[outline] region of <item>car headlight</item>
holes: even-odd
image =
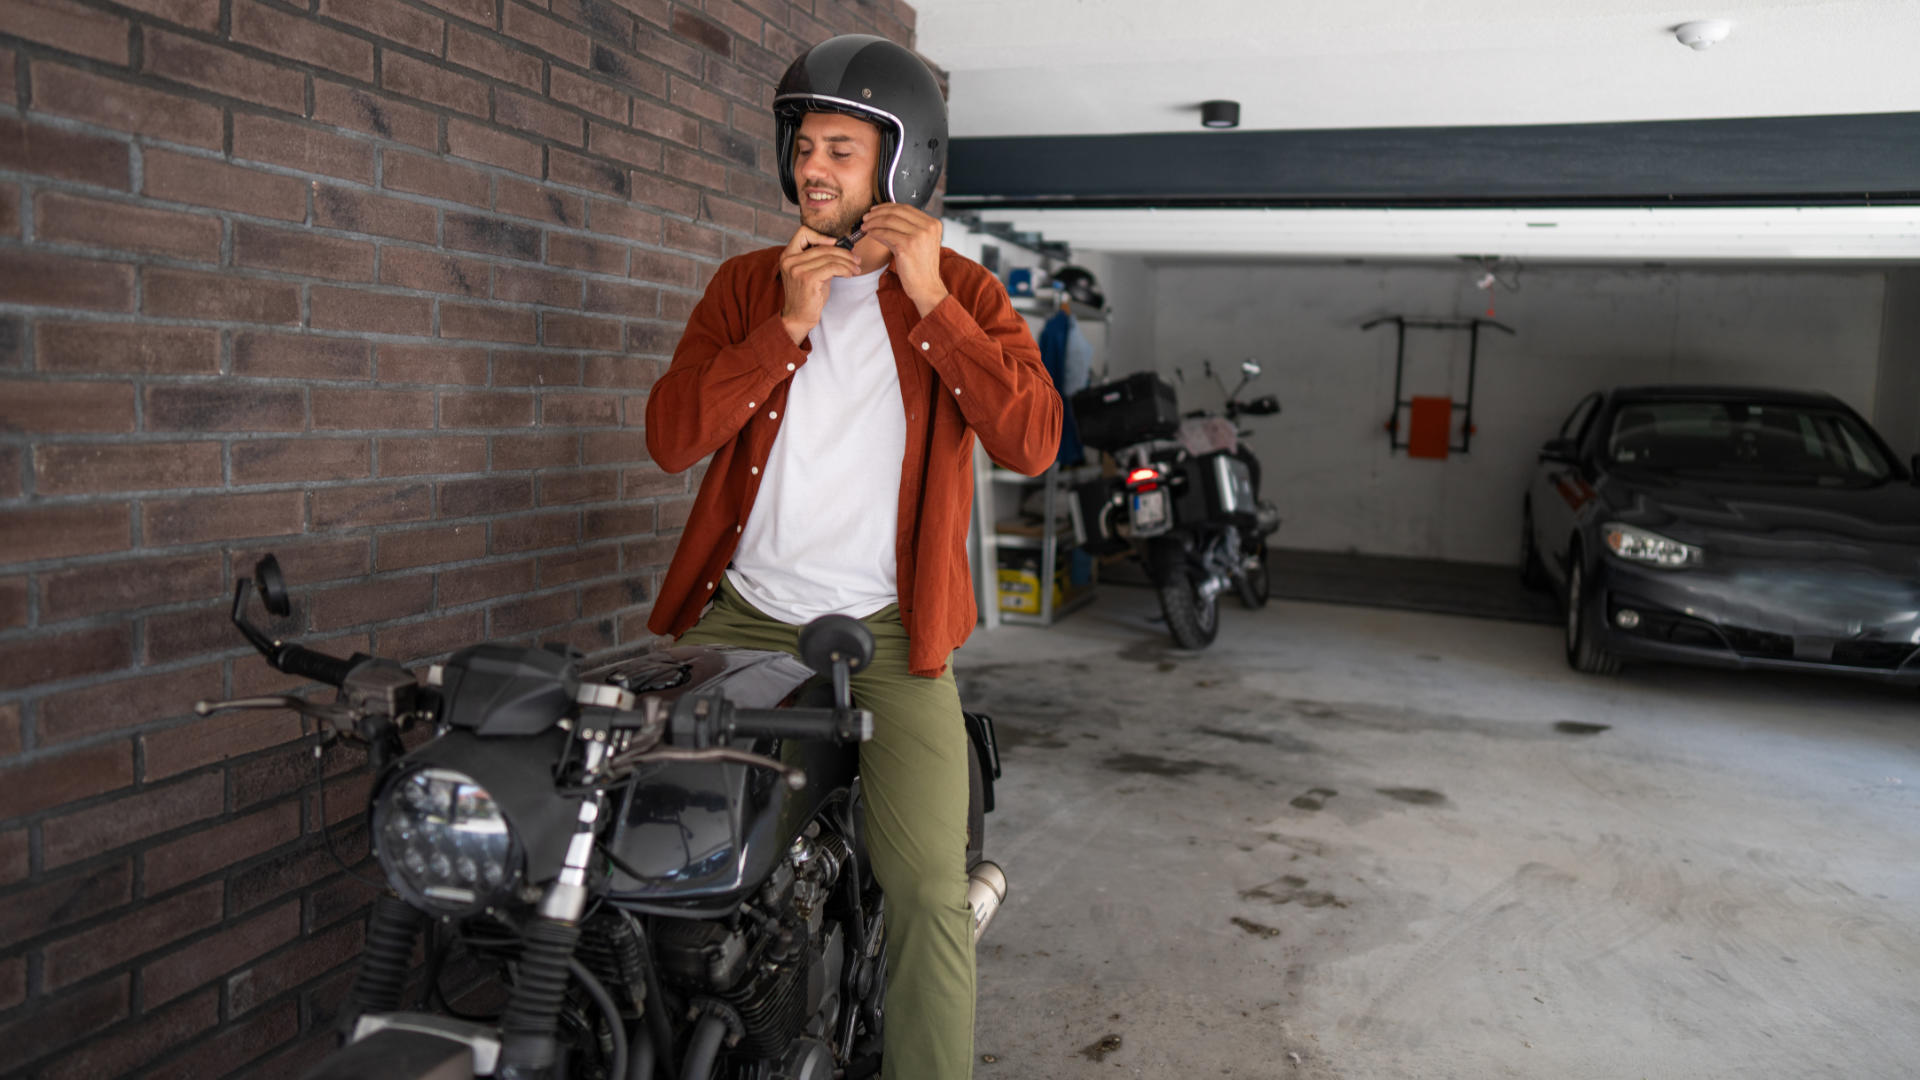
[[[488,791],[466,774],[451,769],[424,767],[402,773],[386,785],[375,805],[373,827],[378,858],[389,881],[416,907],[438,914],[463,914],[484,908],[519,879],[522,861],[518,843],[502,811]]]
[[[1684,543],[1638,527],[1619,523],[1610,523],[1604,527],[1603,536],[1608,549],[1615,555],[1625,560],[1668,569],[1681,569],[1701,565],[1704,552],[1700,547]]]

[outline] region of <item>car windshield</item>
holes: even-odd
[[[1888,479],[1894,470],[1863,423],[1846,412],[1820,406],[1732,401],[1628,402],[1615,413],[1607,441],[1607,457],[1613,464],[1638,469],[1756,482],[1851,486],[1877,483]]]

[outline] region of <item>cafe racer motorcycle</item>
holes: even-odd
[[[1281,526],[1277,508],[1260,497],[1260,463],[1242,439],[1251,432],[1237,426],[1243,416],[1277,415],[1282,407],[1273,394],[1242,401],[1239,395],[1262,369],[1252,359],[1241,363],[1242,380],[1230,391],[1220,382],[1225,401],[1219,414],[1201,410],[1180,414],[1174,388],[1150,372],[1081,390],[1071,399],[1083,443],[1111,453],[1119,473],[1080,484],[1076,491],[1089,549],[1098,555],[1133,550],[1155,587],[1169,633],[1180,648],[1201,649],[1213,642],[1218,630],[1218,595],[1232,589],[1247,608],[1262,608],[1270,597],[1267,538]],[[1220,383],[1209,362],[1205,373]]]
[[[494,643],[470,646],[420,673],[366,654],[341,659],[271,638],[246,618],[252,593],[280,617],[291,609],[278,564],[269,554],[235,588],[232,621],[276,669],[338,688],[332,703],[279,695],[196,704],[200,714],[239,708],[290,708],[317,722],[324,738],[364,743],[376,772],[367,821],[388,889],[375,901],[341,1025],[342,1047],[308,1074],[309,1080],[435,1080],[488,1076],[519,1080],[822,1080],[877,1074],[885,992],[887,907],[865,857],[857,744],[872,735],[872,714],[852,707],[848,679],[872,659],[872,635],[855,619],[830,615],[804,628],[801,655],[717,647],[665,648],[587,675],[565,651]],[[976,943],[1007,892],[1004,873],[981,857],[982,823],[999,769],[991,719],[970,714],[969,900]],[[459,1014],[439,984],[449,948],[497,972],[505,1007],[495,1016]],[[425,978],[413,959],[425,939]]]

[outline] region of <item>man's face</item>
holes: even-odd
[[[816,112],[804,114],[795,139],[794,173],[803,224],[833,238],[850,234],[875,201],[874,182],[881,142],[878,129],[865,121],[841,114]]]

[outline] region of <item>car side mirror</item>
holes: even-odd
[[[1539,459],[1543,461],[1552,461],[1573,464],[1578,458],[1578,448],[1576,440],[1564,438],[1555,438],[1544,443],[1539,452]]]

